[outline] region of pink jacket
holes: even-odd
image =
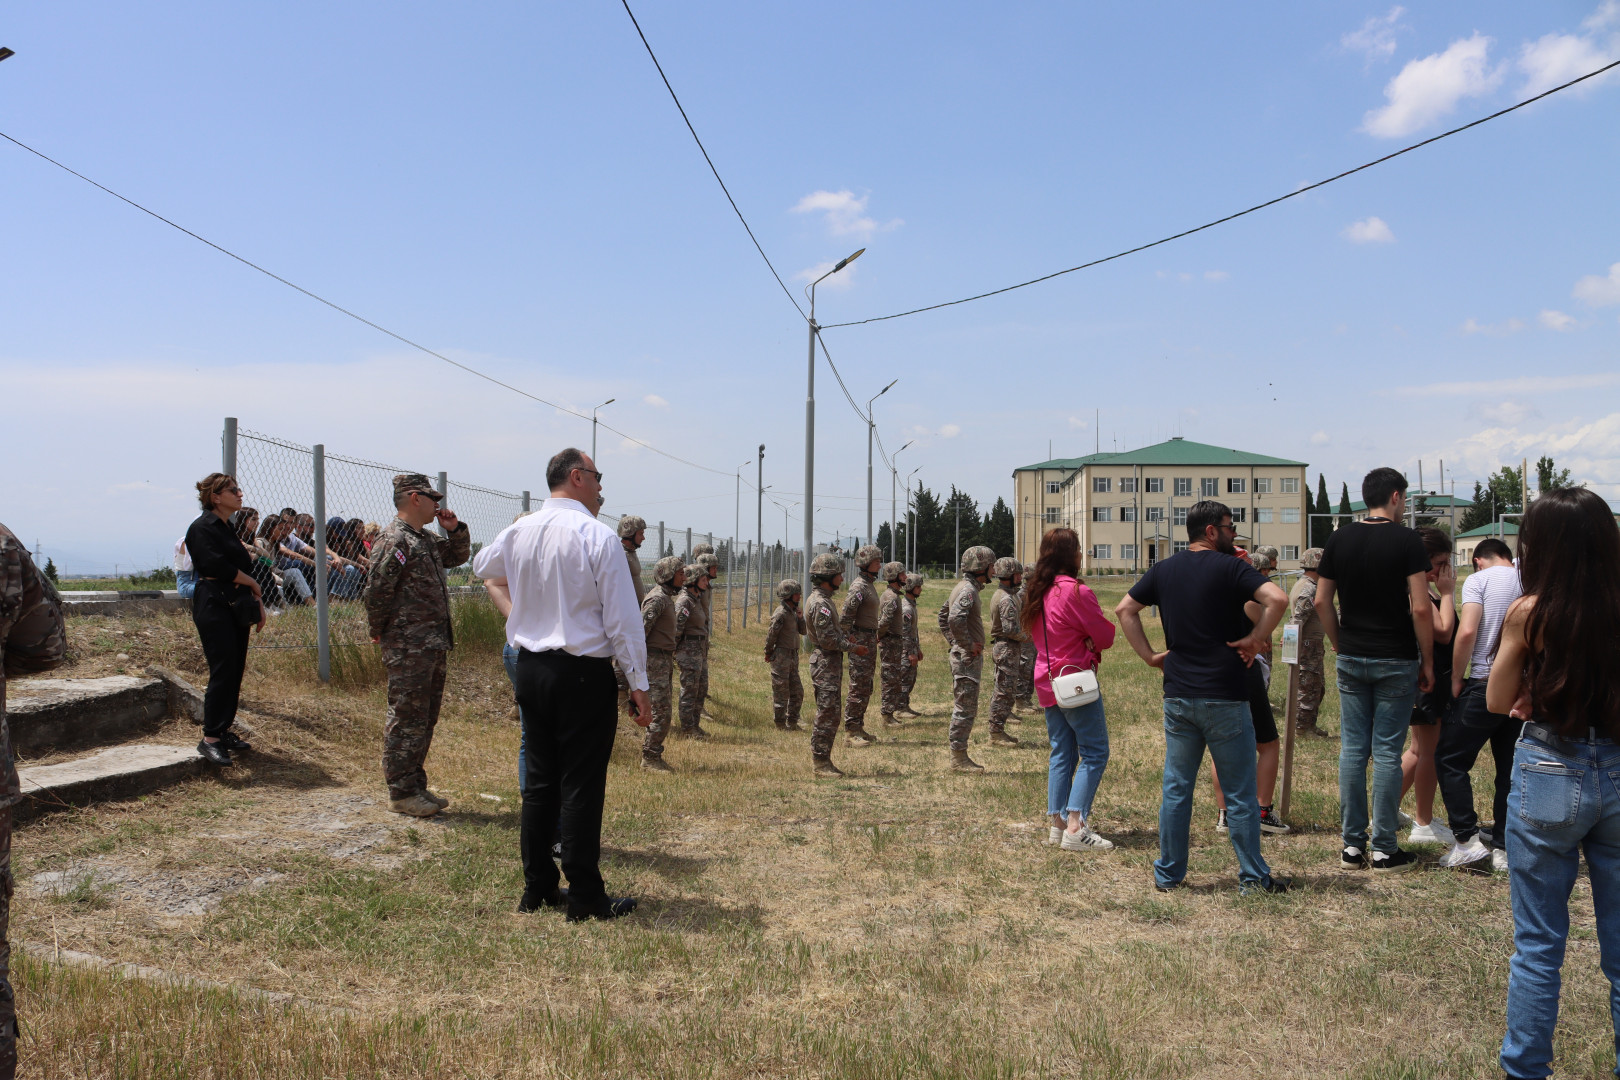
[[[1038,698],[1045,708],[1056,704],[1051,685],[1052,674],[1063,674],[1066,668],[1095,669],[1101,661],[1100,653],[1110,647],[1115,640],[1116,626],[1103,612],[1095,595],[1089,587],[1070,576],[1058,575],[1042,600],[1043,611],[1030,630],[1037,650],[1034,678]]]

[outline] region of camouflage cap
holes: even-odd
[[[1009,557],[1002,557],[994,561],[991,575],[1000,580],[1008,580],[1023,572],[1022,566],[1016,559]]]
[[[716,549],[710,544],[706,543],[699,543],[694,546],[692,552],[695,561],[697,556],[712,555]]]
[[[775,594],[778,599],[785,602],[801,595],[803,589],[799,581],[791,579],[784,579],[776,585]]]
[[[867,544],[859,547],[855,553],[854,560],[857,566],[864,569],[874,560],[881,560],[883,555],[882,549],[873,544]]]
[[[906,576],[906,591],[914,591],[921,588],[925,580],[924,575],[917,573],[908,573]]]
[[[654,566],[653,575],[655,583],[662,585],[668,585],[674,582],[677,572],[681,571],[683,567],[680,559],[674,556],[667,556],[660,559]]]
[[[719,563],[718,558],[714,554],[705,552],[697,555],[695,559],[695,563],[700,566],[711,576],[717,576],[719,572]]]
[[[622,539],[633,539],[636,534],[643,531],[647,528],[646,522],[642,517],[635,515],[625,515],[620,519],[617,529],[618,536]]]
[[[1252,549],[1254,554],[1259,555],[1264,555],[1270,558],[1274,567],[1280,559],[1280,552],[1277,547],[1270,545],[1260,545]]]
[[[1271,556],[1262,552],[1255,552],[1250,555],[1251,565],[1258,571],[1262,571],[1274,570],[1276,567],[1276,562]]]
[[[700,580],[707,580],[707,574],[699,563],[687,564],[684,568],[685,574],[685,587],[696,588]]]
[[[976,575],[989,573],[995,561],[995,557],[991,548],[984,546],[972,546],[962,553],[960,567],[960,572],[964,574]]]
[[[883,564],[880,570],[880,578],[887,583],[904,582],[907,576],[903,563],[896,561],[892,561]]]
[[[812,561],[810,569],[811,582],[830,581],[843,574],[845,568],[843,560],[829,552],[825,552],[816,556]]]
[[[436,500],[444,500],[444,494],[436,490],[427,476],[419,473],[405,473],[395,475],[393,479],[394,494],[396,499],[413,492],[421,492]]]
[[[1300,567],[1304,570],[1314,570],[1318,568],[1324,552],[1323,548],[1313,547],[1303,552],[1300,558]]]

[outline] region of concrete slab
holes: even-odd
[[[160,677],[110,676],[92,679],[39,678],[7,681],[7,715],[14,752],[26,757],[49,752],[117,742],[143,732],[161,722],[169,714],[170,686]]]
[[[18,770],[23,801],[15,808],[17,820],[25,820],[53,810],[134,797],[200,774],[211,768],[193,747],[140,744],[113,747],[83,758],[48,766],[37,766]]]

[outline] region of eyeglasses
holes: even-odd
[[[224,489],[224,492],[227,493],[240,496],[242,494],[242,490],[236,486],[232,486],[232,487]]]
[[[603,472],[592,470],[587,470],[582,468],[578,468],[578,471],[592,475],[597,483],[601,484],[603,477]]]
[[[1216,526],[1221,529],[1229,530],[1235,534],[1238,532],[1235,525],[1236,524],[1227,523]]]
[[[419,491],[413,491],[412,494],[421,498],[437,506],[440,500],[424,492],[417,490]]]

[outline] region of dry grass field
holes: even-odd
[[[1163,896],[1152,889],[1162,748],[1158,679],[1119,642],[1102,669],[1114,752],[1092,822],[1118,850],[1085,856],[1045,846],[1045,723],[1034,714],[1013,728],[1023,746],[989,749],[982,705],[973,751],[990,772],[973,778],[947,772],[948,676],[932,618],[943,586],[932,582],[923,602],[925,660],[914,719],[870,749],[835,749],[845,780],[812,783],[807,736],[773,729],[758,628],[716,637],[710,743],[671,740],[672,776],[644,774],[626,723],[609,774],[604,867],[610,888],[642,898],[637,914],[611,924],[566,925],[559,914],[518,915],[516,730],[490,618],[468,610],[429,771],[451,810],[425,823],[388,815],[377,760],[385,698],[372,665],[351,662],[330,688],[316,683],[301,652],[256,654],[243,697],[258,749],[236,769],[134,802],[48,816],[20,828],[15,841],[14,966],[27,1077],[570,1077],[1262,1077],[1451,1078],[1496,1076],[1511,932],[1505,879],[1437,870],[1431,847],[1422,871],[1385,880],[1337,869],[1336,741],[1300,746],[1289,836],[1264,841],[1273,868],[1296,877],[1289,895],[1239,897],[1231,848],[1216,832],[1206,773],[1193,830],[1191,889]],[[1608,1007],[1583,876],[1565,979],[1559,1076],[1606,1077],[1614,1065]],[[168,663],[204,679],[187,618],[73,621],[74,675]],[[295,997],[294,1002],[136,978],[64,963],[57,949]],[[158,737],[191,742],[196,729],[176,722]],[[1332,690],[1323,723],[1338,727]]]

